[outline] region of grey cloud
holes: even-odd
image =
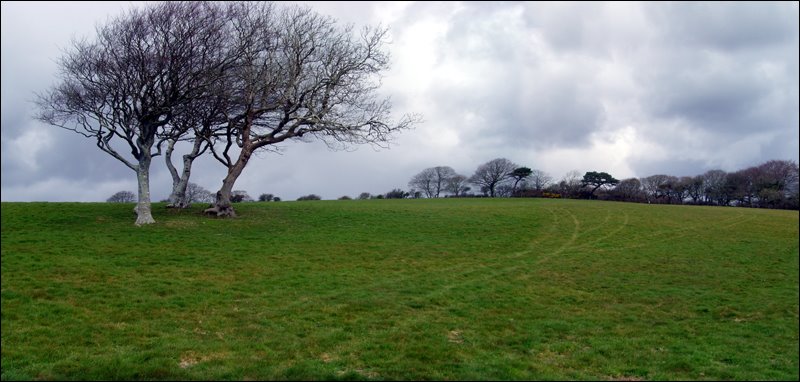
[[[669,161],[657,160],[646,158],[640,158],[632,163],[632,167],[636,173],[638,178],[648,177],[652,175],[663,174],[677,176],[692,176],[699,175],[710,169],[714,169],[715,167],[706,162],[701,160],[682,158],[678,158]]]
[[[253,160],[235,186],[255,196],[265,191],[289,200],[312,192],[327,198],[406,187],[407,179],[427,166],[448,165],[469,176],[477,165],[496,157],[504,157],[550,172],[557,178],[564,175],[547,167],[547,153],[557,152],[563,162],[582,168],[580,161],[562,157],[596,151],[598,139],[624,128],[634,129],[632,145],[656,148],[657,154],[634,147],[625,162],[636,177],[655,174],[694,175],[715,167],[731,171],[772,159],[798,159],[798,64],[798,7],[796,3],[530,3],[480,2],[448,3],[417,2],[403,7],[394,4],[310,2],[311,6],[344,22],[370,26],[387,5],[395,8],[391,33],[396,43],[413,34],[421,21],[445,24],[445,34],[429,36],[436,45],[433,82],[429,88],[411,92],[402,84],[381,88],[380,93],[392,98],[397,113],[424,112],[426,123],[400,135],[392,149],[375,152],[364,146],[353,152],[330,152],[322,143],[291,143],[283,155],[265,154]],[[111,3],[55,8],[3,2],[2,171],[3,199],[28,200],[25,190],[39,199],[53,187],[73,187],[68,196],[82,201],[80,186],[96,200],[104,200],[109,189],[136,184],[132,171],[94,146],[90,139],[31,120],[33,91],[41,91],[55,80],[54,61],[70,36],[91,35],[93,23],[132,5]],[[192,181],[215,192],[226,170],[208,156],[196,164]],[[160,156],[153,164],[153,199],[166,198],[171,183]],[[31,131],[44,136],[52,146],[33,145],[25,156],[13,156]],[[441,130],[455,133],[459,141],[450,145],[434,142]],[[387,46],[398,63],[414,61],[415,57],[400,57],[391,44]],[[525,163],[525,158],[541,158],[539,163]],[[423,99],[424,110],[412,110]],[[598,169],[617,175],[616,168]],[[467,76],[453,79],[453,73]]]
[[[604,111],[593,84],[593,69],[578,62],[563,66],[550,61],[529,38],[536,32],[523,22],[521,9],[478,3],[468,3],[463,10],[455,14],[450,21],[450,27],[440,47],[440,62],[461,63],[472,69],[469,73],[471,86],[462,86],[444,83],[437,86],[434,92],[438,107],[456,118],[468,111],[479,114],[481,121],[470,125],[469,121],[459,128],[467,142],[475,142],[475,146],[490,145],[531,149],[556,146],[579,147],[587,145],[591,132],[603,127]]]
[[[792,42],[797,34],[797,4],[786,2],[724,2],[720,3],[700,2],[680,2],[676,3],[655,3],[647,4],[646,9],[655,25],[662,33],[664,41],[682,45],[688,44],[700,47],[727,51],[745,49],[758,49]]]

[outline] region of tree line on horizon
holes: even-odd
[[[337,200],[346,200],[463,197],[532,197],[590,199],[659,204],[685,204],[790,209],[797,209],[800,204],[798,193],[798,163],[785,160],[771,160],[758,165],[732,172],[714,169],[695,176],[678,176],[659,174],[638,178],[617,179],[605,172],[590,171],[581,175],[577,170],[570,171],[558,181],[544,171],[521,166],[505,158],[497,158],[479,166],[470,178],[459,174],[450,166],[438,166],[425,169],[412,177],[408,184],[408,191],[397,188],[383,194],[360,193],[357,197],[341,196]],[[193,202],[213,202],[213,194],[191,182],[187,191],[187,198]],[[109,202],[134,202],[134,193],[127,191],[121,191],[110,198]],[[244,190],[236,190],[234,194],[234,202],[255,201]],[[297,201],[322,200],[316,193],[298,197]],[[281,201],[278,197],[268,194],[260,194],[258,201]]]
[[[505,158],[498,158],[479,166],[471,177],[456,173],[450,166],[440,166],[428,168],[413,176],[409,183],[409,197],[437,198],[445,194],[449,197],[539,197],[592,199],[661,204],[686,204],[791,209],[797,209],[800,204],[798,196],[798,163],[786,160],[770,160],[762,164],[731,172],[715,169],[693,176],[679,176],[659,174],[638,178],[617,179],[605,172],[590,171],[581,175],[577,170],[570,171],[558,181],[544,171],[519,166]],[[474,192],[470,185],[475,186]]]

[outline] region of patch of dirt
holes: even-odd
[[[354,372],[362,376],[367,378],[374,379],[378,378],[379,374],[377,372],[369,371],[361,369],[355,369]],[[336,372],[338,376],[343,376],[349,373],[349,370],[340,371],[342,370]]]
[[[614,381],[641,381],[645,380],[641,377],[635,376],[611,376],[607,379]]]
[[[172,221],[167,221],[163,224],[168,227],[178,228],[187,227],[192,227],[196,226],[196,222],[192,221],[182,220],[170,220]]]
[[[453,330],[448,333],[448,341],[452,343],[456,343],[460,344],[464,342],[461,331],[455,330]]]
[[[182,369],[185,369],[193,366],[201,362],[205,362],[211,360],[225,358],[226,355],[222,353],[212,353],[207,355],[201,356],[195,353],[190,351],[182,355],[180,360],[179,365]]]
[[[191,355],[189,356],[183,356],[180,361],[179,366],[183,369],[185,369],[195,365],[199,363],[199,359],[194,357],[195,356]]]

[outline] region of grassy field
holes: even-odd
[[[798,380],[798,369],[798,212],[765,210],[538,199],[446,199],[253,203],[236,205],[241,217],[230,220],[202,218],[199,207],[179,213],[154,205],[157,224],[136,228],[131,204],[2,203],[2,379],[225,379],[395,379],[412,380],[451,379],[732,380]]]

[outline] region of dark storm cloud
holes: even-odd
[[[637,58],[637,78],[644,90],[640,102],[645,117],[650,123],[650,128],[642,129],[643,136],[672,143],[668,148],[680,152],[682,147],[691,145],[693,152],[681,154],[696,156],[686,163],[700,164],[699,169],[725,165],[736,168],[775,158],[797,160],[798,140],[798,16],[796,3],[656,3],[645,6],[647,16],[653,21],[653,44],[658,47]],[[633,168],[637,173],[651,171],[660,165],[638,160],[633,162]],[[681,126],[692,133],[676,134],[664,126]],[[680,167],[662,159],[661,171]]]

